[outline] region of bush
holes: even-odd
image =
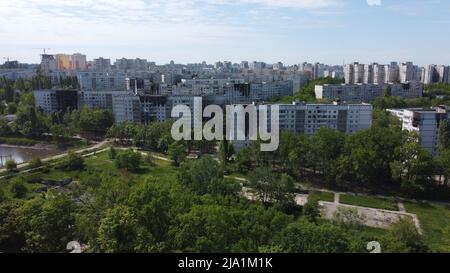
[[[0,203],[4,201],[5,199],[6,201],[6,196],[2,188],[0,188]]]
[[[317,201],[314,202],[308,201],[303,208],[303,214],[308,221],[312,222],[316,222],[316,220],[320,217],[320,213],[319,206]]]
[[[26,195],[28,191],[28,190],[25,185],[22,181],[15,181],[11,184],[11,188],[10,190],[13,195],[14,198],[24,198]]]
[[[8,160],[5,162],[5,166],[6,170],[10,172],[18,170],[17,169],[17,163],[13,160]]]
[[[115,160],[115,164],[117,168],[121,169],[125,169],[133,172],[138,170],[140,166],[141,160],[141,154],[138,152],[134,152],[133,150],[129,149],[130,150],[123,151],[118,153]]]
[[[32,168],[32,169],[41,167],[43,164],[40,158],[33,158],[29,163],[29,167]]]
[[[82,170],[85,168],[84,159],[82,156],[72,151],[70,151],[62,167],[63,167],[64,170],[71,171],[78,170]]]
[[[168,154],[170,158],[173,162],[173,165],[178,166],[184,161],[187,155],[186,148],[187,147],[180,142],[175,142],[171,144],[170,143],[168,150]]]
[[[109,158],[113,160],[115,159],[117,155],[117,151],[114,147],[110,147],[108,154]]]

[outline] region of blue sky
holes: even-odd
[[[51,47],[50,53],[69,53],[80,52],[88,55],[88,60],[101,56],[113,59],[124,57],[139,57],[165,64],[172,59],[179,63],[226,60],[237,62],[243,60],[259,60],[269,62],[281,61],[290,65],[304,61],[337,64],[355,61],[366,62],[413,61],[419,64],[450,64],[450,1],[446,0],[227,0],[82,0],[75,1],[55,0],[0,0],[0,55],[25,62],[39,62],[40,47]]]

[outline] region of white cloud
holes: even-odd
[[[334,0],[239,0],[235,1],[231,0],[209,0],[212,2],[220,4],[226,3],[233,2],[247,3],[256,4],[272,7],[283,7],[294,8],[309,9],[313,9],[324,8],[336,5],[340,1]]]
[[[370,6],[380,6],[382,4],[382,0],[367,0],[367,4]]]

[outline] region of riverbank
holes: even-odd
[[[64,151],[63,149],[58,149],[56,146],[56,145],[51,144],[37,143],[31,146],[22,145],[8,144],[1,144],[0,142],[0,148],[13,148],[24,149],[43,150],[60,150],[61,152],[65,152]]]

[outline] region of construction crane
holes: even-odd
[[[34,49],[39,49],[43,51],[43,55],[45,55],[47,50],[52,50],[49,48],[36,48]]]

